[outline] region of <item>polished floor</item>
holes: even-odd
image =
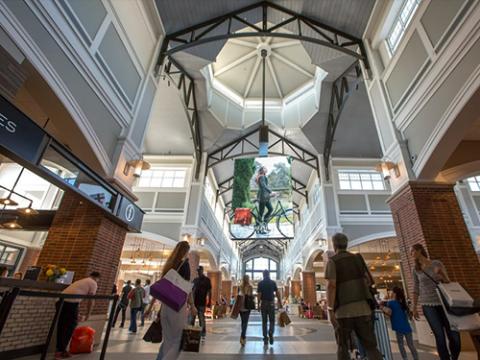
[[[314,320],[307,320],[292,316],[292,324],[284,328],[277,327],[275,344],[264,351],[261,333],[261,321],[258,314],[252,314],[251,321],[248,329],[246,346],[242,348],[239,343],[240,325],[240,320],[224,319],[208,321],[208,332],[206,340],[201,346],[200,353],[182,353],[179,359],[211,360],[236,359],[292,359],[299,360],[322,359],[336,359],[336,345],[331,327],[326,321]],[[155,360],[159,345],[144,342],[142,338],[145,328],[135,335],[130,335],[126,329],[113,328],[106,359],[127,360]],[[432,349],[419,346],[420,360],[438,359],[437,355],[433,353]],[[92,354],[75,356],[74,359],[85,360],[98,359],[99,354],[97,352]],[[396,342],[392,340],[393,359],[401,359]],[[460,359],[464,360],[477,359],[473,353],[463,353]]]

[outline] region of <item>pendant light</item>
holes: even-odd
[[[262,49],[260,53],[262,57],[262,123],[260,127],[259,136],[259,157],[268,157],[268,127],[265,123],[265,108],[266,86],[266,72],[265,65],[267,54],[268,54],[266,49]]]
[[[13,230],[22,229],[22,227],[18,222],[18,220],[17,216],[14,220],[6,222],[2,224],[2,227],[6,229]]]
[[[9,206],[17,206],[18,204],[17,202],[11,199],[11,196],[12,192],[10,192],[8,196],[4,198],[0,198],[0,205]]]
[[[28,207],[24,208],[18,208],[17,211],[23,215],[35,215],[39,213],[39,212],[31,207],[32,205],[31,203]]]

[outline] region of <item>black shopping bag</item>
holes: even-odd
[[[162,326],[160,320],[161,319],[154,320],[144,335],[143,340],[147,342],[158,343],[162,342],[163,337],[162,334]]]
[[[181,351],[192,352],[199,352],[200,343],[201,339],[201,328],[197,327],[189,326],[183,330],[182,338],[180,348]]]

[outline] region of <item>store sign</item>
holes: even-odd
[[[117,215],[123,222],[127,223],[130,228],[140,231],[143,219],[144,212],[136,205],[125,197],[122,197],[119,208],[118,207]]]
[[[0,96],[0,147],[12,154],[30,162],[36,163],[45,143],[46,135],[42,129],[17,109],[7,100]]]

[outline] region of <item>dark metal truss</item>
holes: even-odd
[[[334,141],[335,132],[342,112],[346,102],[351,94],[353,89],[357,89],[362,75],[359,61],[357,60],[332,83],[328,120],[323,154],[325,170],[326,170],[326,177],[329,181],[329,162]]]
[[[253,134],[260,132],[260,127],[259,127],[251,131],[216,150],[208,155],[207,162],[207,169],[212,167],[224,161],[236,158],[250,156],[258,156],[259,146],[249,139]],[[269,144],[269,154],[284,156],[289,156],[293,159],[298,161],[308,166],[317,171],[319,175],[319,166],[318,157],[314,154],[305,149],[270,129],[267,130],[275,137],[274,141]],[[281,151],[273,151],[279,144],[281,147]],[[245,148],[247,145],[248,149]],[[287,152],[288,150],[292,152]]]
[[[243,257],[249,257],[250,254],[255,254],[254,252],[259,250],[262,245],[264,250],[270,251],[271,254],[275,254],[277,258],[280,258],[280,255],[285,253],[288,247],[288,240],[272,239],[257,239],[253,240],[234,241]]]
[[[252,37],[276,37],[292,39],[309,42],[334,49],[349,55],[364,62],[365,68],[370,69],[365,49],[361,39],[323,23],[313,18],[305,16],[273,3],[267,1],[263,1],[208,20],[182,30],[166,35],[162,44],[156,68],[158,73],[166,58],[177,52],[206,43],[224,40],[231,38]],[[261,11],[262,18],[259,26],[248,21],[246,16],[248,12],[257,9]],[[269,15],[273,12],[281,13],[282,21],[274,25],[270,25],[268,21]],[[313,30],[317,37],[307,36],[303,33],[306,28]],[[279,32],[281,28],[290,24],[295,26],[289,26],[289,32]],[[241,32],[234,32],[244,26],[248,26],[249,31]]]
[[[178,62],[170,56],[164,68],[163,74],[168,77],[170,81],[174,83],[180,93],[181,98],[183,101],[194,146],[194,150],[196,162],[195,177],[197,180],[200,174],[200,170],[202,155],[202,139],[200,129],[199,117],[198,113],[194,80]]]

